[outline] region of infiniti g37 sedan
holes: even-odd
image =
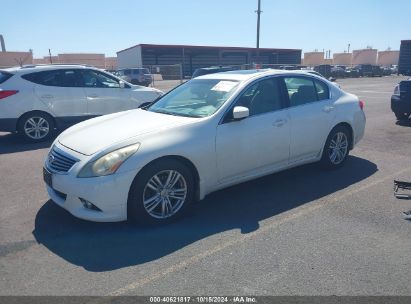
[[[337,168],[343,165],[350,151],[363,136],[365,125],[363,103],[355,96],[345,92],[323,78],[310,74],[271,70],[248,70],[204,75],[184,83],[154,102],[142,108],[99,117],[78,124],[64,131],[54,142],[45,161],[43,175],[50,199],[77,217],[94,221],[119,221],[129,219],[139,222],[164,223],[181,216],[193,201],[202,199],[208,194],[222,188],[302,164],[318,162],[329,168]]]
[[[80,65],[30,65],[0,70],[0,131],[12,132],[16,131],[26,139],[33,142],[49,139],[55,129],[62,129],[77,122],[93,117],[137,108],[143,103],[154,100],[164,93],[153,88],[147,88],[130,84],[113,75],[92,67]]]

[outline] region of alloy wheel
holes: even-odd
[[[32,117],[28,119],[27,119],[24,124],[24,131],[27,136],[32,139],[37,140],[45,138],[49,133],[50,131],[50,127],[49,123],[45,118],[41,117]]]
[[[143,193],[143,204],[146,211],[152,217],[159,219],[164,219],[169,218],[176,214],[181,208],[183,206],[187,196],[188,187],[185,178],[178,171],[172,170],[164,170],[151,177],[145,186]]]
[[[343,132],[337,132],[333,137],[330,142],[328,150],[328,155],[331,162],[335,165],[337,165],[344,161],[348,151],[348,140],[347,135]]]

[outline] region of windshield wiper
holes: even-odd
[[[175,116],[189,117],[196,118],[200,118],[203,116],[196,115],[192,115],[183,113],[171,112],[159,110],[148,110],[156,113],[158,113],[165,114]]]

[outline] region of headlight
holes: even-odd
[[[109,175],[115,173],[122,163],[126,160],[137,151],[140,145],[141,144],[137,143],[114,151],[107,154],[95,161],[87,163],[81,170],[78,175],[78,177],[86,178],[87,177],[93,177],[104,176]]]

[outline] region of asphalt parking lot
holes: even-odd
[[[388,103],[394,86],[402,77],[390,76],[378,78],[344,79],[338,81],[344,90],[358,95],[364,101],[367,118],[366,136],[353,151],[345,166],[337,171],[324,171],[314,164],[275,174],[223,190],[213,194],[194,206],[187,217],[171,225],[154,228],[143,228],[124,223],[95,223],[78,220],[48,200],[42,179],[42,163],[50,143],[26,144],[13,134],[0,133],[0,295],[346,295],[411,295],[411,221],[403,219],[402,212],[411,209],[411,201],[396,200],[393,196],[393,179],[411,180],[411,123],[397,123]]]

